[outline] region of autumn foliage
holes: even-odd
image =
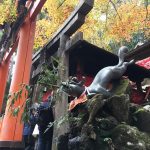
[[[0,25],[2,25],[6,22],[12,23],[14,20],[15,22],[15,20],[17,16],[15,4],[13,0],[5,0],[1,3],[0,4]]]
[[[134,35],[140,36],[136,33],[142,34],[143,42],[145,39],[149,39],[150,33],[150,5],[149,0],[94,0],[94,7],[87,17],[85,23],[79,30],[84,33],[84,38],[90,42],[97,45],[97,46],[106,48],[111,50],[110,43],[120,44],[121,47],[122,41],[132,42],[133,38],[133,34]],[[41,12],[38,16],[37,20],[37,24],[35,40],[34,49],[37,50],[43,46],[52,36],[59,28],[62,24],[68,17],[75,8],[77,4],[78,4],[80,0],[47,0]],[[15,21],[16,16],[16,12],[15,7],[13,0],[4,0],[2,4],[0,4],[0,26],[5,22],[11,22]]]
[[[146,33],[146,35],[147,37],[150,33],[150,28],[148,31],[148,29],[150,26],[150,16],[147,16],[147,12],[146,11],[145,6],[139,6],[135,4],[137,3],[129,3],[129,2],[127,3],[119,6],[118,11],[119,16],[118,15],[114,17],[114,19],[110,21],[108,25],[109,27],[107,31],[106,30],[106,34],[110,36],[110,38],[117,39],[115,40],[119,41],[123,38],[129,41],[132,37],[132,33],[139,32],[137,31],[142,31]],[[150,12],[150,4],[147,9],[148,9],[148,12]],[[120,16],[120,18],[118,17]]]
[[[58,29],[61,25],[67,18],[74,9],[75,5],[77,4],[78,0],[66,0],[64,4],[63,1],[53,0],[47,0],[47,1],[44,6],[41,12],[41,13],[38,18],[37,25],[36,35],[35,42],[35,49],[39,49],[38,48],[43,46],[47,41],[47,40],[51,38],[51,37]]]
[[[123,40],[130,42],[134,33],[140,32],[144,33],[145,38],[149,38],[150,32],[150,5],[145,5],[145,1],[139,0],[126,1],[108,0],[95,0],[94,7],[90,13],[87,17],[85,24],[81,27],[80,31],[84,32],[85,39],[92,43],[104,48],[111,49],[108,46],[110,42],[119,42]],[[37,27],[35,43],[35,49],[37,49],[45,44],[57,30],[61,25],[74,9],[77,4],[78,4],[79,0],[73,0],[75,1],[69,0],[62,1],[54,0],[47,0],[47,1],[41,13],[45,15],[42,19],[39,19],[37,23]]]

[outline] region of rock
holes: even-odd
[[[140,132],[136,127],[133,127],[125,124],[121,124],[117,126],[113,131],[111,136],[113,143],[114,144],[116,149],[119,150],[150,150],[150,138],[148,134]]]
[[[150,106],[145,107],[145,109],[141,106],[136,104],[130,103],[128,94],[126,94],[129,88],[129,84],[128,80],[119,81],[119,84],[115,87],[117,87],[113,93],[117,94],[107,99],[102,94],[98,94],[90,98],[88,96],[88,101],[80,105],[70,113],[69,117],[70,123],[70,134],[63,136],[59,139],[58,146],[60,150],[68,150],[64,148],[68,148],[70,150],[150,150],[150,138],[148,134],[140,131],[150,132],[150,126],[149,128],[150,120]],[[137,126],[138,128],[131,126],[131,124]],[[121,124],[122,121],[125,124]]]
[[[134,125],[135,123],[134,124],[135,120],[134,122],[135,117],[134,119],[134,113],[139,109],[143,107],[137,104],[131,103],[129,105],[129,121],[130,125]]]
[[[93,139],[88,138],[84,138],[81,144],[79,149],[76,150],[96,150],[96,141],[91,140]],[[71,150],[72,150],[72,149],[71,148]]]
[[[58,150],[63,150],[61,149],[65,150],[68,150],[68,141],[69,137],[67,136],[69,135],[67,132],[66,134],[59,136],[58,140],[57,147]]]
[[[108,118],[98,118],[94,119],[96,120],[94,124],[94,130],[96,134],[96,149],[94,150],[113,150],[112,145],[108,142],[107,138],[108,139],[112,133],[112,131],[118,124],[117,120],[113,117],[111,116],[106,117]]]
[[[125,95],[116,95],[110,98],[107,103],[107,107],[109,110],[112,116],[113,116],[120,122],[128,122],[129,120],[128,121],[129,113],[129,102],[130,104],[129,100],[129,96],[127,94]]]
[[[71,139],[69,139],[69,150],[95,150],[96,140],[95,142],[96,138],[96,135],[93,129],[93,127],[94,126],[90,125],[85,124],[82,128],[81,133],[81,135],[73,138]]]
[[[109,137],[111,136],[112,132],[112,130],[106,130],[102,129],[97,125],[96,127],[95,125],[96,140],[95,146],[95,150],[115,150],[113,148],[113,144],[110,142],[109,141],[110,138]]]
[[[106,142],[109,148],[109,150],[115,150],[115,146],[111,138],[106,138],[105,137],[104,142]]]
[[[98,118],[94,119],[96,120],[96,125],[100,128],[106,130],[110,130],[114,128],[118,125],[118,121],[113,117],[111,116],[109,116],[105,118]]]
[[[96,139],[96,135],[94,131],[94,126],[90,124],[89,126],[89,124],[85,124],[82,128],[81,133],[82,138],[87,138],[87,137],[92,139],[95,140]],[[93,139],[93,137],[94,137],[94,138]]]
[[[97,136],[96,145],[95,146],[95,150],[112,150],[107,142],[107,139],[106,141],[107,138],[102,138],[101,136]]]
[[[116,81],[115,86],[115,87],[112,92],[114,96],[115,95],[119,95],[126,94],[128,93],[129,95],[130,88],[129,84],[129,80],[127,79],[123,79],[122,77],[122,79],[118,81],[119,80]]]
[[[70,150],[95,150],[95,148],[96,142],[93,140],[87,137],[83,138],[84,137],[75,137],[75,138],[70,140],[69,149]]]
[[[139,129],[139,130],[150,133],[150,111],[143,108],[138,109],[134,114],[133,117],[134,121],[134,125],[138,127]]]
[[[142,106],[138,104],[132,103],[130,103],[129,106],[129,110],[132,116],[139,108],[142,108]]]
[[[81,138],[82,137],[79,136],[75,137],[71,139],[69,139],[68,148],[70,150],[78,150],[80,147],[82,140],[81,142]]]
[[[88,110],[89,114],[89,118],[87,123],[89,124],[92,123],[93,120],[97,114],[100,109],[102,109],[102,108],[104,105],[106,101],[107,100],[103,98],[105,97],[101,94],[97,94],[90,99],[88,99],[87,104],[86,103]]]

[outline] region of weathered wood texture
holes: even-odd
[[[128,53],[126,58],[127,60],[131,60],[134,59],[136,61],[141,60],[145,58],[150,57],[150,41],[147,42],[143,44],[144,45],[139,46],[130,52]]]
[[[33,93],[32,100],[34,103],[39,101],[40,93],[43,88],[40,84],[36,84],[33,89]]]
[[[78,32],[71,38],[69,38],[71,39],[67,41],[66,45],[66,49],[64,50],[68,53],[71,49],[73,49],[77,43],[83,40],[83,33],[82,32]]]
[[[69,63],[68,65],[69,58],[67,54],[65,52],[66,43],[69,37],[65,35],[63,35],[60,39],[60,46],[58,52],[59,52],[58,55],[60,59],[59,60],[60,62],[58,68],[59,79],[58,84],[60,84],[62,80],[63,81],[68,79],[69,69]],[[55,120],[57,120],[59,121],[66,116],[67,116],[68,106],[68,95],[64,93],[62,93],[58,96],[57,97],[55,107]],[[56,126],[54,126],[54,138],[52,139],[55,139],[61,135],[62,135],[68,132],[69,127],[69,123],[68,122],[66,118],[66,120],[58,129],[56,124]],[[53,140],[53,149],[57,149],[57,141]]]
[[[79,4],[71,14],[67,20],[64,23],[52,37],[47,43],[44,47],[37,52],[35,54],[32,59],[32,65],[35,66],[32,73],[32,79],[34,78],[42,72],[42,67],[41,63],[43,63],[40,61],[42,57],[43,53],[43,51],[46,51],[47,55],[50,52],[50,55],[56,52],[60,46],[55,46],[56,44],[59,45],[60,38],[63,34],[64,35],[70,36],[75,33],[77,29],[81,27],[85,20],[85,15],[92,9],[94,2],[94,0],[81,0]],[[68,44],[66,44],[67,49],[70,47],[67,47],[72,45],[70,44],[74,44],[70,41],[76,41],[71,39]],[[80,36],[79,37],[79,33],[74,39],[78,40],[77,39],[76,37],[78,36],[78,38],[80,37],[84,37],[83,36],[80,32]],[[49,51],[53,51],[53,53],[52,53]],[[65,51],[65,48],[64,49]]]
[[[85,17],[92,8],[94,3],[94,0],[81,0],[80,2],[75,9],[64,23],[52,37],[53,38],[49,41],[48,42],[45,46],[48,48],[49,48],[56,42],[58,41],[61,36],[62,35],[64,34],[70,36],[81,26],[84,22]]]
[[[35,63],[36,56],[37,58],[43,50],[50,51],[52,51],[55,44],[59,42],[61,36],[65,34],[66,35],[70,36],[75,33],[76,30],[81,27],[85,20],[85,17],[88,12],[92,9],[94,2],[94,0],[81,0],[80,2],[75,9],[68,18],[58,30],[44,46],[44,47],[37,52],[35,54],[33,57],[33,63]],[[57,49],[53,51],[55,52],[59,49],[57,47]]]
[[[47,0],[36,0],[34,4],[32,9],[31,10],[30,15],[30,19],[33,20],[35,19],[39,12],[39,10],[41,10],[46,1]]]
[[[49,56],[49,58],[52,54],[48,52],[53,51],[54,53],[57,52],[57,56],[61,59],[59,59],[60,63],[59,68],[59,79],[58,84],[60,84],[60,82],[65,80],[68,79],[69,71],[69,57],[67,52],[66,54],[66,50],[70,48],[69,47],[80,38],[81,39],[82,38],[83,40],[83,35],[80,33],[75,36],[75,38],[70,39],[70,35],[71,37],[83,24],[85,20],[85,18],[88,12],[92,9],[94,2],[94,0],[81,0],[78,5],[69,17],[64,23],[52,37],[43,48],[41,51],[36,53],[33,58],[33,66],[37,66],[37,61],[39,67],[35,67],[37,68],[33,71],[33,77],[34,77],[39,73],[38,68],[40,68],[41,64],[40,60],[43,54],[41,53],[45,50],[47,54],[51,54]],[[67,115],[68,107],[68,96],[64,93],[63,93],[56,99],[55,112],[55,120],[60,120],[60,118],[65,116]],[[57,150],[57,142],[55,139],[64,134],[68,132],[69,125],[67,121],[58,128],[60,129],[57,129],[55,125],[54,129],[54,133],[53,138],[54,139],[52,148],[53,150]]]
[[[79,39],[83,39],[83,34],[81,33],[76,34],[74,37],[70,39],[70,35],[71,37],[83,24],[85,20],[85,18],[88,12],[92,9],[94,2],[94,0],[81,0],[75,9],[69,17],[64,23],[52,37],[43,48],[34,55],[32,61],[33,59],[32,64],[35,68],[32,74],[32,79],[36,77],[42,70],[41,67],[42,62],[40,61],[42,57],[43,53],[43,51],[50,56],[57,52],[57,56],[61,59],[59,59],[60,63],[59,68],[59,79],[58,84],[60,84],[60,82],[65,80],[68,79],[69,71],[69,57],[67,52],[66,54],[66,50],[74,44]],[[68,107],[68,97],[64,92],[60,97],[59,95],[56,101],[57,101],[55,107],[55,118],[56,120],[60,120],[60,118],[65,116],[67,115]],[[65,123],[61,125],[59,129],[56,128],[56,126],[54,127],[53,142],[52,148],[53,150],[57,150],[57,142],[55,139],[69,131],[69,125],[67,121]],[[46,57],[48,58],[47,54]]]

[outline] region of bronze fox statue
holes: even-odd
[[[71,78],[66,82],[62,82],[62,90],[72,96],[78,97],[86,90],[88,95],[101,94],[102,94],[107,97],[111,96],[112,94],[110,90],[108,88],[107,90],[108,84],[109,84],[114,80],[119,79],[121,78],[127,69],[127,67],[131,64],[133,64],[134,60],[132,60],[129,62],[125,62],[124,60],[126,55],[128,51],[128,49],[126,46],[122,46],[119,50],[118,54],[119,60],[118,64],[114,66],[109,66],[102,69],[97,73],[93,81],[90,86],[86,87],[84,85],[85,81],[84,77],[82,81],[77,81],[79,80],[75,77]]]

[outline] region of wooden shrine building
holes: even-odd
[[[98,47],[97,46],[90,43],[83,39],[82,33],[78,33],[72,40],[71,44],[70,44],[66,50],[66,54],[69,55],[69,65],[68,63],[69,72],[68,76],[74,76],[79,75],[91,77],[94,77],[99,70],[107,66],[112,66],[117,64],[118,62],[118,57],[117,55]],[[46,63],[50,63],[49,59],[50,61],[51,56],[55,56],[59,52],[58,49],[57,45],[53,47],[48,49],[43,49],[39,52],[33,56],[33,62],[32,67],[33,65],[32,80],[33,82],[36,81],[36,77],[41,73],[42,69],[42,64]],[[148,70],[135,64],[129,66],[125,74],[131,81],[136,82],[141,81],[145,78],[149,78],[150,76],[150,70]],[[136,59],[132,52],[129,52],[126,58],[126,62],[132,59]],[[144,45],[138,48],[139,51],[141,47],[141,51],[145,48],[147,48],[147,42],[143,48]],[[132,54],[133,56],[130,55]]]
[[[109,52],[90,43],[83,39],[83,37],[82,33],[77,33],[77,34],[66,42],[65,53],[65,55],[61,58],[59,59],[66,58],[67,56],[68,61],[63,63],[65,64],[64,65],[67,70],[66,72],[67,72],[66,76],[60,74],[61,77],[61,81],[66,81],[66,78],[67,80],[69,76],[76,76],[80,78],[81,76],[85,76],[86,78],[86,85],[90,84],[93,78],[99,70],[107,66],[117,65],[118,61],[118,56]],[[35,84],[38,76],[42,71],[42,65],[45,64],[50,64],[51,56],[59,56],[59,48],[57,44],[49,46],[49,42],[46,47],[43,48],[40,52],[36,53],[33,57],[32,72],[32,76],[31,78],[32,84]],[[144,78],[150,78],[150,70],[148,70],[135,64],[131,64],[133,65],[129,66],[125,74],[130,80],[137,83],[142,82]],[[66,95],[64,99],[62,96],[62,101],[57,104],[56,103],[55,110],[55,119],[59,118],[61,116],[65,115],[68,109],[67,107],[68,105],[67,97]],[[68,127],[67,123],[63,125],[58,129],[54,130],[54,138],[57,137],[62,134],[66,133],[68,129]],[[129,53],[126,58],[127,62],[128,61],[135,58],[130,56],[132,55]],[[53,146],[55,147],[57,145],[56,142]],[[147,49],[147,45],[143,48]],[[61,105],[61,109],[60,111],[60,107]]]
[[[32,84],[36,83],[38,75],[42,73],[42,68],[43,64],[51,64],[51,56],[58,57],[60,62],[63,67],[62,71],[60,68],[59,73],[60,80],[59,82],[67,80],[69,76],[81,76],[83,75],[87,77],[88,85],[92,79],[98,71],[104,67],[111,65],[114,65],[118,63],[118,57],[115,55],[107,51],[89,43],[85,41],[81,32],[75,32],[84,24],[86,16],[90,11],[93,8],[94,0],[81,0],[75,9],[64,23],[45,45],[44,47],[32,56],[33,45],[34,41],[34,36],[36,28],[36,18],[38,14],[42,8],[46,0],[28,0],[26,4],[27,12],[24,17],[20,17],[22,18],[20,23],[15,34],[10,34],[15,38],[11,41],[8,41],[13,37],[6,39],[7,43],[7,47],[6,47],[0,51],[0,80],[2,84],[0,86],[1,91],[0,96],[0,112],[3,102],[9,67],[10,59],[15,50],[17,51],[17,59],[14,73],[13,75],[9,93],[12,94],[19,90],[21,84],[24,83],[28,85],[30,79]],[[8,111],[11,106],[9,102],[6,107],[5,114],[2,120],[0,120],[0,150],[15,149],[23,149],[22,137],[23,125],[20,121],[23,111],[23,107],[16,117],[12,116],[10,111]],[[127,69],[126,74],[132,82],[141,82],[145,78],[150,78],[150,70],[147,70],[134,64]],[[68,111],[68,100],[67,102],[68,97],[65,93],[61,93],[61,101],[57,101],[55,105],[55,120],[65,115]],[[58,129],[54,128],[54,138],[64,134],[68,131],[69,127],[68,122],[66,122]],[[150,43],[149,41],[148,44],[142,46],[137,49],[142,52],[139,57],[144,54],[149,54],[148,49],[149,51]],[[22,105],[26,100],[25,96],[21,95],[23,96],[15,103],[15,107]],[[126,59],[128,61],[135,58],[137,59],[135,53],[129,53]],[[53,142],[53,150],[57,150],[57,144],[55,140]],[[32,66],[32,72],[31,69],[31,64]],[[11,97],[9,100],[11,101]]]

